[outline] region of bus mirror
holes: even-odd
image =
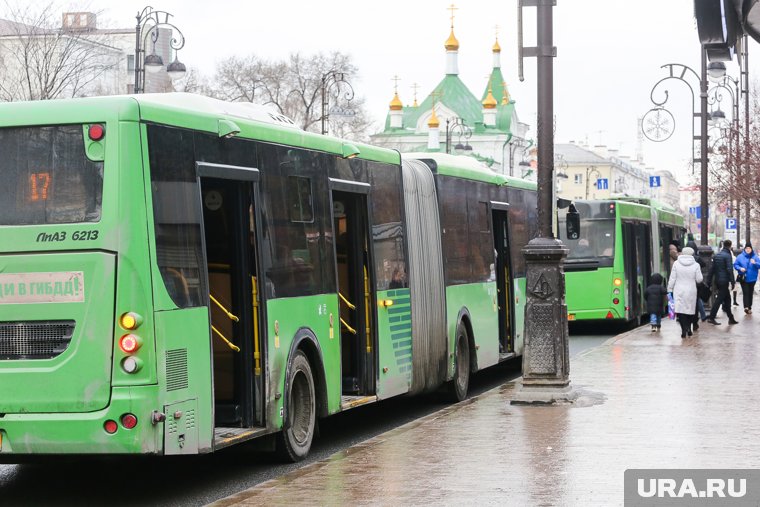
[[[574,204],[570,204],[568,210],[566,214],[566,238],[569,240],[578,240],[580,236],[580,215],[576,208]]]

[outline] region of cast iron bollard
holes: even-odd
[[[537,238],[530,241],[523,251],[526,260],[527,272],[526,288],[527,300],[525,315],[525,339],[523,355],[523,380],[513,397],[512,404],[550,404],[574,401],[578,394],[570,385],[568,331],[563,261],[569,251],[559,240],[552,238]]]

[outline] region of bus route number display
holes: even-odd
[[[51,180],[50,172],[39,172],[37,173],[31,173],[29,177],[30,186],[29,191],[30,201],[35,202],[48,200],[48,191]]]

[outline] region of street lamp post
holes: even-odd
[[[726,74],[725,64],[721,62],[713,62],[708,65],[708,79],[713,82],[714,86],[708,89],[708,102],[711,106],[717,103],[717,109],[711,113],[710,118],[715,126],[721,127],[724,125],[715,125],[719,122],[725,124],[725,114],[719,109],[723,98],[722,91],[726,91],[731,98],[732,114],[731,127],[727,129],[721,128],[722,133],[728,129],[728,149],[720,154],[729,157],[730,162],[729,169],[732,180],[728,190],[739,189],[741,185],[740,142],[740,96],[742,92],[740,80]],[[736,218],[737,224],[741,224],[741,201],[737,192],[732,192],[736,194],[729,197],[732,216]],[[736,243],[739,241],[738,229]],[[736,205],[732,204],[736,199]]]
[[[518,50],[519,74],[522,81],[522,60],[524,56],[535,56],[537,60],[537,128],[538,161],[537,184],[538,188],[537,207],[538,237],[531,240],[523,249],[526,265],[526,287],[525,330],[522,383],[513,395],[512,404],[550,404],[573,401],[578,395],[570,385],[567,312],[564,275],[562,264],[569,250],[553,235],[552,224],[554,174],[553,89],[553,62],[556,52],[553,42],[553,6],[557,0],[518,0]],[[522,5],[537,6],[537,48],[524,48],[522,44]]]
[[[597,166],[591,166],[586,168],[586,187],[585,198],[589,200],[590,190],[590,184],[591,176],[594,175],[596,176],[597,180],[601,177],[601,174],[596,167]],[[595,182],[594,186],[598,185]]]
[[[692,143],[695,139],[700,141],[699,159],[700,165],[700,201],[701,213],[699,254],[708,262],[713,253],[712,249],[708,246],[708,173],[707,133],[708,123],[707,100],[707,59],[704,47],[700,45],[701,66],[699,74],[691,68],[685,65],[676,63],[667,64],[660,67],[668,70],[668,75],[657,82],[650,92],[650,98],[655,107],[646,113],[642,122],[642,132],[649,139],[656,142],[661,142],[666,140],[672,135],[675,123],[673,116],[664,106],[669,97],[668,90],[664,90],[664,99],[659,101],[654,98],[661,84],[672,79],[685,83],[691,92],[692,98]],[[694,88],[686,77],[696,81],[699,87],[700,105],[699,113],[695,109]],[[699,118],[700,128],[700,136],[694,136],[694,118]],[[692,158],[693,162],[698,162],[696,158],[692,144]]]
[[[472,131],[471,129],[462,118],[456,117],[454,118],[446,118],[445,137],[445,152],[450,155],[451,151],[452,137],[454,133],[458,133],[458,143],[454,146],[455,152],[460,153],[463,151],[472,151],[472,148],[469,144],[469,139],[472,135]],[[462,145],[462,137],[465,137],[465,143]]]
[[[329,118],[331,114],[331,110],[329,106],[330,93],[334,91],[336,98],[340,96],[343,87],[345,87],[344,99],[348,102],[354,98],[354,91],[352,86],[346,79],[346,74],[334,69],[329,71],[322,76],[320,85],[322,105],[321,116],[321,133],[324,135],[328,133]],[[342,116],[347,116],[344,112]]]
[[[185,75],[186,71],[186,66],[178,60],[177,52],[184,46],[185,41],[184,36],[176,26],[170,22],[171,14],[165,11],[158,11],[147,5],[136,17],[137,22],[135,30],[136,35],[134,75],[135,81],[134,90],[136,94],[145,92],[145,73],[156,73],[163,67],[164,63],[162,57],[156,53],[156,43],[159,38],[159,28],[167,28],[173,30],[169,47],[175,51],[175,59],[167,67],[167,72],[173,82]],[[148,35],[150,35],[152,46],[152,52],[146,56],[146,46]],[[176,31],[177,37],[173,36]]]

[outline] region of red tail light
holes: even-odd
[[[116,421],[110,420],[106,420],[104,424],[104,429],[107,433],[112,434],[113,434],[117,431],[118,427]]]
[[[614,318],[614,317],[611,311],[608,311],[607,315],[606,316],[607,319],[610,319]]]
[[[616,305],[620,303],[619,298],[614,298],[612,301],[614,305]]]
[[[122,426],[126,429],[133,429],[137,424],[137,420],[136,416],[130,413],[122,415],[121,422]]]
[[[142,343],[142,341],[139,336],[132,334],[128,334],[121,337],[119,341],[119,345],[121,349],[124,353],[129,354],[133,353],[139,349]]]

